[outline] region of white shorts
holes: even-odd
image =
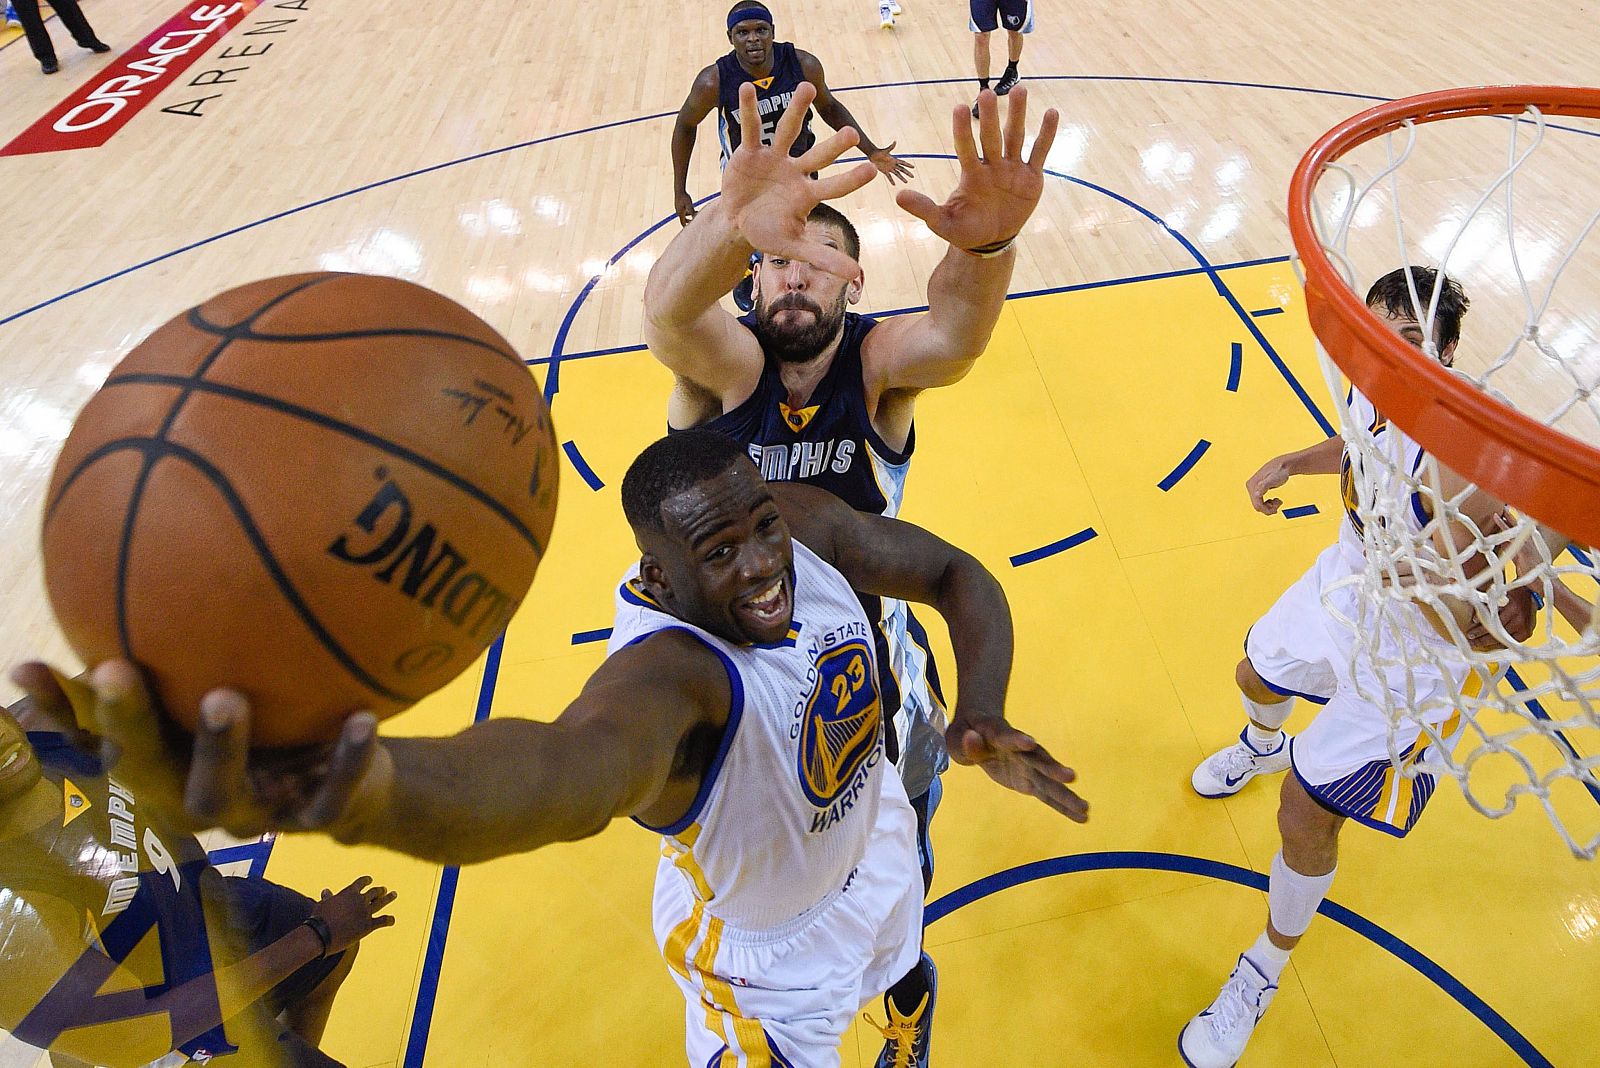
[[[1300,697],[1323,705],[1336,693],[1338,665],[1349,659],[1351,639],[1348,629],[1329,615],[1321,599],[1324,588],[1351,574],[1337,543],[1324,550],[1309,569],[1284,592],[1246,634],[1245,656],[1268,689],[1287,697]]]
[[[691,1068],[838,1068],[841,1040],[857,1012],[911,970],[920,956],[923,890],[915,838],[916,819],[897,781],[882,794],[878,819],[863,859],[836,896],[783,930],[753,933],[730,927],[706,911],[668,860],[657,878],[654,900],[654,927],[659,946],[685,999],[687,1060]]]
[[[1436,785],[1432,774],[1397,771],[1391,759],[1390,738],[1405,770],[1432,754],[1421,724],[1433,725],[1451,749],[1461,730],[1457,699],[1465,686],[1480,686],[1484,680],[1470,675],[1466,664],[1448,655],[1448,643],[1384,632],[1376,645],[1377,663],[1365,652],[1352,658],[1356,643],[1350,626],[1331,615],[1327,602],[1347,619],[1357,619],[1355,584],[1335,585],[1352,574],[1337,544],[1329,547],[1248,632],[1245,654],[1261,680],[1276,693],[1304,698],[1323,706],[1311,724],[1293,738],[1290,753],[1294,771],[1310,794],[1331,810],[1400,837],[1412,828]],[[1412,709],[1412,718],[1393,725],[1382,704],[1370,698],[1388,690],[1387,703]],[[1404,644],[1429,641],[1431,658]],[[1417,631],[1428,635],[1425,623]]]

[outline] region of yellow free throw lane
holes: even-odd
[[[952,768],[935,830],[937,898],[1019,865],[1096,856],[1103,869],[1040,877],[954,908],[927,931],[943,978],[936,1045],[940,1063],[1174,1064],[1178,1028],[1209,1001],[1264,919],[1264,895],[1229,874],[1265,870],[1275,846],[1275,781],[1258,782],[1230,801],[1201,800],[1187,786],[1193,763],[1237,733],[1239,711],[1232,675],[1244,629],[1336,534],[1336,499],[1328,480],[1291,483],[1285,503],[1319,508],[1294,520],[1250,511],[1242,483],[1269,456],[1316,441],[1322,431],[1260,343],[1263,337],[1325,413],[1329,411],[1299,307],[1242,322],[1207,277],[1190,275],[1010,301],[988,352],[964,383],[922,397],[906,515],[977,554],[1003,581],[1017,621],[1017,659],[1008,713],[1077,770],[1093,819],[1080,828],[996,787],[974,769]],[[1520,1033],[1554,1064],[1584,1064],[1588,1044],[1569,1009],[1600,993],[1593,870],[1570,862],[1531,808],[1497,824],[1483,821],[1443,784],[1420,827],[1403,843],[1353,826],[1331,899],[1379,925],[1465,986],[1453,997],[1388,946],[1319,918],[1243,1063],[1364,1064],[1390,1061],[1401,1048],[1427,1048],[1460,1065],[1520,1064],[1506,1036]],[[649,891],[657,853],[654,835],[621,825],[592,840],[462,870],[436,983],[425,1062],[680,1064],[683,1007],[650,938]],[[660,431],[667,378],[645,352],[566,363],[556,423],[604,486],[595,492],[567,466],[557,533],[533,594],[508,636],[497,680],[495,715],[555,716],[599,661],[600,646],[573,636],[610,625],[612,585],[633,554],[615,488],[631,457]],[[1271,264],[1220,272],[1246,313],[1281,306],[1287,267]],[[844,1065],[871,1064],[880,1040],[859,1023],[843,1044]],[[336,1011],[329,1048],[349,1049],[354,1029],[394,1024]],[[1168,490],[1159,485],[1201,438],[1213,444]],[[423,935],[410,915],[391,934],[413,954]],[[1475,997],[1504,1020],[1499,1034],[1466,1004]],[[930,621],[942,667],[953,674],[942,628]],[[414,957],[396,964],[390,984],[420,971]],[[1037,552],[1092,528],[1095,536],[1041,556]],[[1195,858],[1179,871],[1150,869],[1164,858]],[[1241,344],[1236,390],[1229,390],[1233,343]],[[376,1052],[405,1046],[394,1037],[357,1048]]]

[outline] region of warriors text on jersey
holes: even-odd
[[[877,815],[884,764],[880,705],[871,631],[854,592],[839,573],[796,540],[794,544],[793,618],[787,639],[766,645],[732,643],[680,620],[658,607],[632,575],[618,590],[612,652],[669,629],[687,630],[717,654],[728,674],[733,703],[720,745],[690,811],[670,827],[659,827],[669,861],[657,878],[689,880],[697,897],[728,924],[752,931],[783,925],[837,894],[862,857]]]
[[[719,84],[718,125],[723,165],[738,147],[742,138],[739,116],[739,90],[747,81],[755,86],[763,143],[770,145],[780,118],[791,103],[794,93],[805,78],[795,45],[787,42],[774,42],[771,74],[765,78],[754,78],[742,67],[735,53],[731,51],[717,60]],[[794,158],[804,154],[816,141],[810,127],[811,112],[808,108],[802,131],[789,151]]]
[[[833,361],[804,406],[791,410],[778,363],[768,358],[755,389],[741,405],[703,424],[701,428],[721,432],[746,445],[764,480],[799,481],[829,491],[857,510],[895,517],[900,508],[915,438],[914,427],[901,450],[890,448],[873,427],[866,399],[860,348],[877,321],[854,313],[846,313],[841,340]],[[863,596],[860,601],[872,621],[886,715],[894,726],[888,737],[890,756],[900,768],[907,793],[914,798],[926,792],[946,762],[942,738],[945,721],[943,701],[926,635],[903,601]]]

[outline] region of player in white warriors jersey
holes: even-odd
[[[1430,740],[1418,721],[1430,723],[1451,749],[1462,727],[1455,700],[1465,691],[1484,684],[1447,639],[1425,624],[1401,634],[1387,627],[1378,634],[1376,654],[1357,650],[1357,637],[1343,620],[1358,620],[1359,587],[1352,580],[1367,568],[1357,486],[1359,457],[1347,454],[1342,436],[1334,436],[1305,449],[1272,459],[1246,482],[1252,506],[1273,515],[1283,502],[1268,495],[1296,474],[1340,474],[1346,513],[1340,536],[1247,632],[1236,672],[1247,720],[1237,742],[1212,754],[1193,771],[1192,785],[1205,798],[1231,796],[1257,775],[1289,771],[1282,785],[1278,819],[1283,846],[1271,862],[1266,929],[1242,955],[1216,999],[1187,1023],[1179,1035],[1179,1053],[1190,1068],[1229,1068],[1237,1062],[1273,996],[1290,953],[1308,929],[1335,876],[1340,831],[1349,819],[1400,838],[1411,832],[1433,792],[1436,778],[1432,773],[1397,774],[1391,764],[1389,735],[1406,766],[1428,759]],[[1373,283],[1365,304],[1394,334],[1451,366],[1469,301],[1459,284],[1430,268],[1417,266],[1394,270]],[[1420,471],[1426,457],[1421,447],[1383,417],[1363,395],[1350,390],[1345,418],[1373,438],[1372,454],[1390,457],[1408,473]],[[1440,466],[1440,498],[1455,501],[1458,514],[1485,530],[1503,506]],[[1519,589],[1499,613],[1501,626],[1520,641],[1532,630],[1531,594]],[[1430,521],[1430,498],[1412,491],[1402,522],[1419,534]],[[1367,696],[1386,689],[1412,712],[1413,721],[1391,727],[1387,713]],[[1292,740],[1283,730],[1297,698],[1321,707],[1313,720]],[[1462,625],[1478,648],[1498,647],[1481,622]],[[1431,340],[1420,323],[1431,306],[1440,285]],[[1364,476],[1398,492],[1388,468]],[[1413,646],[1418,641],[1433,647],[1427,656]],[[1456,522],[1438,524],[1454,538]]]
[[[685,997],[691,1068],[837,1066],[841,1039],[854,1013],[906,971],[920,952],[922,894],[912,812],[885,758],[872,636],[854,590],[930,603],[948,623],[962,687],[947,738],[952,757],[1080,822],[1088,808],[1066,785],[1074,774],[1002,717],[1013,652],[1010,614],[998,582],[973,558],[913,525],[853,511],[824,490],[764,482],[742,446],[713,432],[693,431],[665,438],[644,451],[623,479],[622,498],[642,556],[621,586],[611,654],[555,723],[493,718],[446,739],[375,738],[372,716],[357,712],[322,758],[283,767],[265,752],[247,753],[249,707],[241,695],[224,689],[209,694],[189,765],[164,749],[158,724],[132,666],[115,661],[95,671],[99,727],[124,753],[118,770],[140,797],[159,798],[195,826],[221,826],[244,837],[272,828],[324,830],[342,841],[382,845],[437,862],[461,864],[586,837],[627,815],[664,835],[653,911],[663,953]],[[41,708],[71,715],[47,671],[30,664],[15,675]]]

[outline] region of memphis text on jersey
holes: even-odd
[[[807,674],[807,694],[797,701],[791,717],[790,738],[798,742],[796,771],[803,794],[816,810],[808,833],[822,833],[845,817],[870,783],[872,772],[882,759],[881,712],[870,630],[862,621],[849,621],[811,641],[808,652],[812,665]]]
[[[787,444],[771,445],[750,444],[749,453],[766,481],[792,481],[810,479],[828,470],[836,474],[845,474],[850,470],[858,442],[847,438],[816,442],[810,441],[798,441]]]

